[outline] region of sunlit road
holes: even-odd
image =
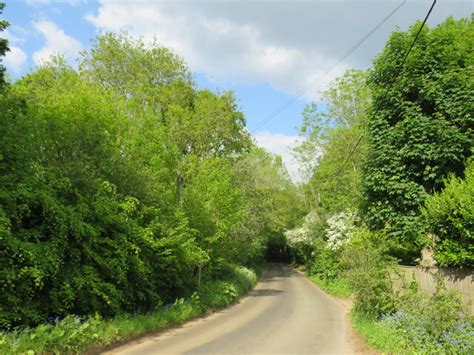
[[[205,318],[190,322],[181,327],[156,336],[146,338],[116,349],[109,353],[118,354],[279,354],[339,354],[352,352],[348,345],[344,311],[343,307],[318,290],[310,281],[290,267],[282,264],[270,264],[261,281],[249,295],[236,305]]]

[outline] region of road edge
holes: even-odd
[[[305,272],[295,267],[293,268],[304,277],[314,287],[328,298],[342,306],[344,310],[345,321],[346,325],[345,330],[349,345],[354,352],[350,352],[354,354],[369,355],[377,355],[381,354],[381,353],[372,348],[366,343],[364,338],[355,328],[353,324],[350,316],[350,312],[352,307],[353,302],[350,298],[345,298],[329,294],[322,289],[307,276]]]
[[[265,266],[261,274],[257,276],[256,282],[245,292],[241,294],[231,302],[222,307],[214,309],[209,309],[202,313],[194,317],[192,317],[179,324],[171,324],[160,329],[155,330],[143,333],[136,336],[125,339],[118,340],[112,343],[105,345],[93,345],[81,353],[84,355],[109,354],[113,354],[115,350],[127,346],[127,347],[144,340],[147,338],[153,338],[178,329],[188,326],[194,322],[202,321],[211,316],[240,304],[257,285],[262,277],[267,271],[267,267]]]

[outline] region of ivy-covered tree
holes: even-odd
[[[467,19],[456,20],[449,18],[433,29],[424,28],[402,68],[401,63],[421,24],[417,23],[407,32],[399,31],[392,34],[383,51],[375,60],[370,76],[373,94],[373,105],[369,120],[369,149],[363,176],[364,206],[366,221],[373,230],[385,228],[396,246],[393,253],[408,261],[417,256],[425,235],[419,219],[419,210],[427,196],[443,188],[445,179],[449,173],[462,176],[467,158],[473,154],[474,103],[474,23]]]

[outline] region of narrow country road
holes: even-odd
[[[190,322],[181,327],[153,337],[148,337],[113,350],[109,354],[273,354],[334,354],[351,353],[346,330],[344,308],[316,288],[310,281],[287,265],[281,264],[270,264],[260,282],[250,294],[236,305],[205,318]]]

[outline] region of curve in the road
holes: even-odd
[[[350,352],[346,329],[344,308],[315,287],[308,279],[287,265],[281,264],[269,264],[268,268],[255,288],[239,303],[229,308],[154,337],[149,337],[116,349],[108,354],[258,354],[341,354]]]

